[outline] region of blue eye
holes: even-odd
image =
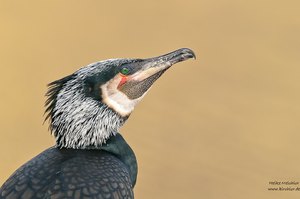
[[[126,75],[129,73],[130,69],[127,67],[122,67],[120,71],[121,74]]]

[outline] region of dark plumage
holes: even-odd
[[[50,122],[50,129],[56,140],[56,146],[49,148],[19,168],[0,188],[0,198],[77,198],[134,198],[133,190],[137,176],[137,164],[135,156],[132,150],[123,138],[118,132],[119,128],[124,124],[136,105],[145,95],[154,82],[173,64],[194,57],[194,53],[189,49],[180,49],[165,55],[147,59],[112,59],[94,63],[80,69],[73,74],[49,84],[49,89],[46,95],[48,98],[46,102],[46,117]]]
[[[135,184],[137,173],[137,163],[133,152],[119,133],[111,138],[101,150],[97,149],[82,150],[78,149],[61,149],[54,147],[49,148],[19,168],[1,188],[1,198],[55,198],[59,199],[72,198],[133,198],[133,188]]]

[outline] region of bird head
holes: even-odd
[[[46,110],[46,119],[49,119],[50,125],[50,130],[56,139],[56,143],[58,147],[81,149],[93,147],[94,148],[100,147],[110,136],[118,132],[118,130],[124,123],[134,109],[138,102],[142,99],[153,84],[164,72],[174,64],[195,57],[194,51],[184,48],[161,56],[145,59],[111,59],[93,63],[81,68],[72,74],[49,84],[49,88],[47,93]]]

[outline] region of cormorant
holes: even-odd
[[[195,57],[194,52],[186,47],[161,56],[145,59],[111,59],[90,64],[80,69],[68,76],[49,84],[46,104],[46,120],[49,119],[50,129],[56,140],[56,145],[44,151],[26,163],[13,173],[0,189],[0,198],[6,199],[23,198],[45,198],[49,199],[72,198],[76,199],[91,198],[134,198],[133,189],[135,185],[137,176],[137,163],[134,153],[130,147],[118,132],[119,128],[124,124],[136,105],[145,95],[154,82],[173,64]]]

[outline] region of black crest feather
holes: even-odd
[[[47,97],[47,99],[45,103],[46,111],[45,109],[46,118],[45,116],[45,121],[49,119],[51,123],[52,117],[54,113],[54,109],[59,91],[62,89],[66,82],[67,82],[73,78],[74,78],[74,76],[73,74],[52,82],[47,85],[48,86],[48,90],[45,96]]]

